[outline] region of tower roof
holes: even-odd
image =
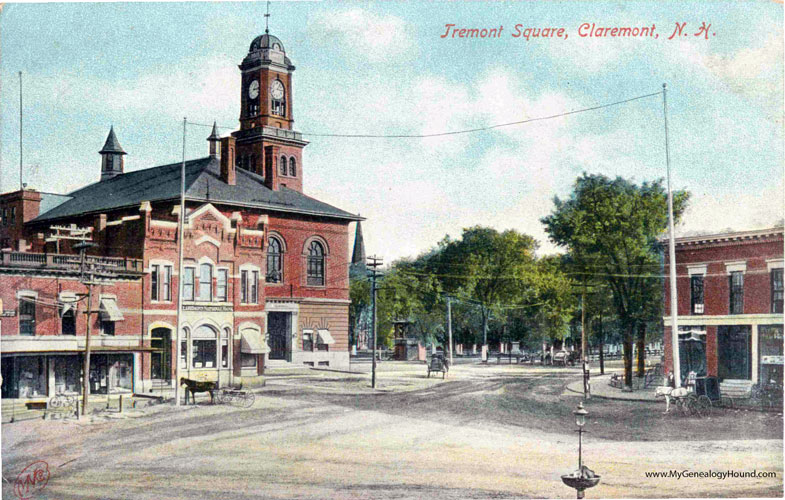
[[[107,153],[123,154],[127,153],[123,150],[118,141],[113,130],[113,125],[110,129],[108,136],[105,143],[103,148],[98,152],[102,154]]]
[[[216,141],[220,140],[220,137],[217,130],[217,124],[215,121],[214,123],[211,134],[210,135],[207,139],[209,141]]]
[[[266,33],[256,37],[252,42],[249,49],[249,52],[254,52],[260,50],[264,50],[271,49],[286,53],[285,52],[283,45],[280,39],[273,35]]]

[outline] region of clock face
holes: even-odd
[[[248,95],[251,99],[255,99],[258,97],[259,93],[259,84],[258,80],[253,80],[255,81],[252,81],[248,88]]]
[[[284,95],[284,91],[283,84],[278,80],[274,80],[271,85],[271,94],[274,99],[282,99]]]

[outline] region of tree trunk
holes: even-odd
[[[624,372],[625,386],[631,389],[632,387],[632,379],[633,351],[632,353],[633,345],[633,336],[634,332],[632,327],[628,327],[625,333],[623,342],[624,356]]]
[[[646,324],[642,322],[638,324],[637,333],[637,377],[644,377],[645,373],[645,344]]]
[[[482,318],[483,340],[483,345],[487,345],[487,335],[488,319],[488,315],[486,311],[485,307],[482,307]]]
[[[604,334],[602,322],[602,318],[600,315],[599,326],[599,352],[600,374],[604,376],[604,356],[603,352],[604,346]]]

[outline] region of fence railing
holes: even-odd
[[[47,268],[79,271],[81,267],[81,257],[77,255],[55,254],[44,254],[21,252],[0,252],[0,265],[12,267],[24,267]],[[119,271],[128,271],[143,272],[143,260],[119,257],[85,256],[86,267],[94,270]]]

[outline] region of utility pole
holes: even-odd
[[[73,248],[80,251],[81,256],[80,271],[80,282],[88,286],[87,301],[87,310],[85,311],[86,321],[86,332],[85,347],[83,365],[83,385],[82,390],[83,394],[82,409],[81,416],[86,418],[88,410],[88,402],[90,390],[89,384],[91,346],[90,342],[91,336],[92,300],[92,290],[95,283],[92,268],[88,274],[86,268],[86,249],[97,246],[96,244],[88,241],[83,241],[74,245]]]
[[[583,375],[583,379],[584,399],[590,398],[588,366],[587,362],[588,362],[586,350],[586,343],[587,339],[586,332],[585,309],[586,305],[586,284],[584,283],[581,298],[581,352]]]
[[[681,379],[678,328],[678,305],[675,252],[675,238],[673,204],[673,195],[671,183],[671,174],[669,150],[667,110],[667,91],[666,84],[663,82],[663,102],[667,180],[668,221],[669,233],[669,268],[670,280],[669,280],[671,323],[672,363],[675,383],[675,387],[680,387],[681,383]]]
[[[375,255],[368,258],[368,262],[367,266],[371,268],[370,274],[372,278],[372,333],[373,337],[372,342],[372,388],[376,388],[376,369],[377,347],[377,324],[376,317],[377,277],[381,274],[376,268],[382,265],[382,258],[377,258]]]
[[[19,71],[19,81],[20,85],[19,92],[19,172],[20,190],[24,190],[23,175],[23,111],[22,88],[22,73],[23,72]]]
[[[184,222],[186,214],[185,201],[185,166],[187,119],[183,118],[183,154],[181,168],[181,172],[180,201],[178,219],[178,285],[176,321],[176,331],[175,388],[175,406],[180,406],[182,394],[180,381],[181,371],[181,329],[184,276],[184,267],[183,263],[184,255]]]
[[[452,334],[451,311],[451,297],[447,294],[447,317],[448,331],[449,353],[449,362],[452,367],[453,364],[453,341]]]

